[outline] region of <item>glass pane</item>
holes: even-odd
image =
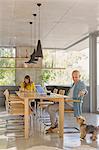
[[[9,68],[11,69],[0,69],[0,85],[15,85],[15,69],[13,68],[14,69]]]
[[[59,50],[44,50],[43,53],[44,57],[43,62],[43,67],[48,68],[65,68],[66,66],[66,55],[65,51]]]
[[[56,51],[56,55],[55,64],[55,68],[66,68],[66,61],[67,63],[66,57],[67,53],[66,55],[66,51],[59,50],[61,51]]]
[[[59,69],[55,69],[49,70],[44,69],[43,71],[42,69],[42,81],[43,85],[49,84],[56,85],[62,85],[66,84],[66,80],[68,80],[66,74],[66,70]]]
[[[15,57],[15,48],[0,48],[0,57]]]
[[[89,85],[89,39],[87,39],[67,50],[45,50],[43,51],[44,57],[43,62],[43,66],[45,69],[42,73],[42,81],[45,83],[52,84],[56,84],[69,85],[73,82],[72,81],[71,75],[73,70],[79,70],[81,74],[81,79],[87,84],[85,85]],[[50,69],[51,67],[51,71]]]
[[[71,78],[70,75],[71,75],[73,70],[75,70],[75,69],[80,71],[81,75],[81,80],[82,80],[87,84],[85,85],[89,85],[89,48],[85,48],[87,49],[84,49],[80,51],[71,51],[67,52],[66,61],[66,73],[67,71],[66,76],[67,74],[68,78],[67,84],[69,81],[69,83],[71,82]]]
[[[1,47],[0,50],[0,85],[15,85],[15,57],[14,59],[15,55],[15,48],[7,48]]]
[[[43,62],[43,67],[48,68],[53,68],[54,63],[55,59],[55,51],[51,50],[44,50],[43,53],[44,57]]]
[[[0,58],[0,65],[1,69],[3,67],[15,67],[15,59],[5,58]]]

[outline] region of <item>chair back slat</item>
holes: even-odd
[[[55,88],[53,91],[53,93],[57,93],[56,94],[58,93],[58,89]]]
[[[65,94],[65,90],[59,90],[59,94],[64,95]]]
[[[8,89],[6,89],[3,94],[4,94],[4,95],[6,99],[5,101],[6,111],[10,110],[9,109],[9,97],[10,95]]]

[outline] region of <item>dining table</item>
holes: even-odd
[[[64,102],[71,102],[74,100],[68,100],[68,96],[64,95],[57,94],[53,93],[50,93],[50,95],[48,95],[44,93],[45,94],[40,94],[36,92],[16,91],[16,95],[17,94],[19,98],[23,99],[24,103],[24,133],[25,139],[28,139],[30,134],[29,133],[29,126],[30,122],[29,115],[29,103],[32,99],[33,100],[37,99],[50,101],[52,102],[56,102],[54,103],[58,102],[59,104],[59,128],[58,126],[59,136],[62,137],[63,137],[64,133]],[[74,101],[77,102],[77,101],[78,100]]]

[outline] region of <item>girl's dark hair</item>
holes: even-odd
[[[29,81],[29,85],[31,83],[30,78],[29,74],[28,76],[27,74],[24,78],[24,79],[28,79]],[[27,82],[26,84],[24,80],[24,88],[26,88],[27,84]]]

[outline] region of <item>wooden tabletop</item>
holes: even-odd
[[[68,96],[58,95],[60,94],[51,93],[50,95],[44,94],[39,94],[35,92],[24,92],[16,91],[16,93],[19,97],[23,99],[27,97],[29,99],[34,99],[32,98],[37,99],[47,99],[45,98],[50,99],[54,98],[55,99],[68,98]]]
[[[49,100],[53,100],[59,102],[57,101],[61,101],[59,100],[64,98],[65,102],[81,102],[78,100],[74,100],[69,98],[69,96],[63,95],[52,93],[50,95],[44,94],[46,93],[42,94],[39,94],[35,92],[24,92],[16,91],[16,93],[19,97],[23,99],[28,98],[29,100],[34,99],[38,99]]]

